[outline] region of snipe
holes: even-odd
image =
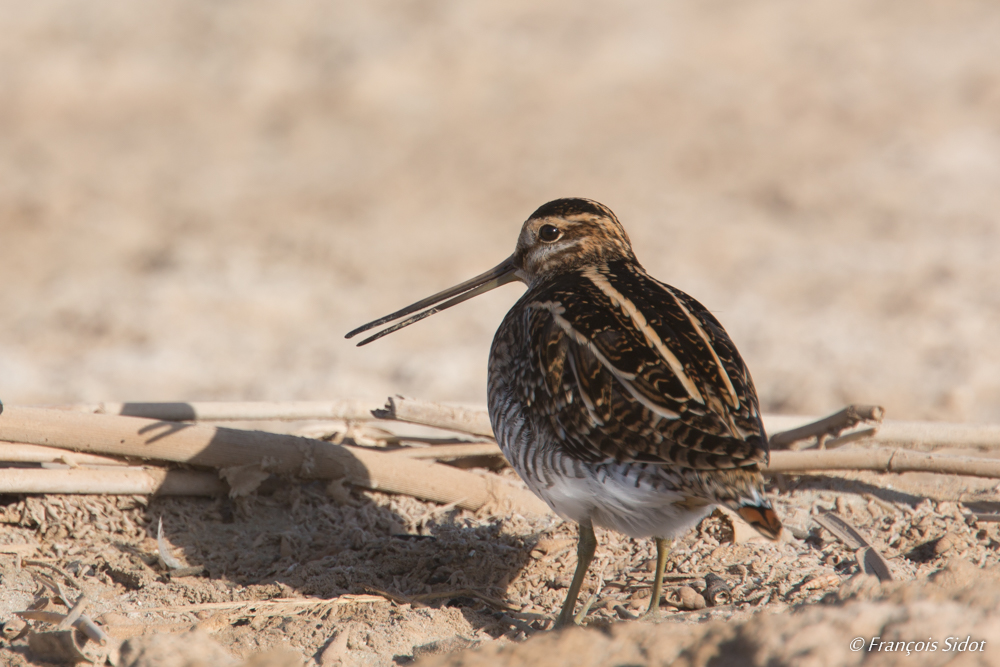
[[[608,208],[591,200],[574,198],[554,200],[537,209],[524,223],[513,255],[488,272],[351,331],[347,337],[405,318],[359,343],[364,344],[513,280],[525,283],[529,289],[504,317],[491,347],[488,381],[489,412],[495,436],[506,457],[532,491],[560,515],[579,523],[578,565],[556,626],[570,624],[579,592],[596,547],[593,525],[610,528],[635,538],[655,537],[657,562],[648,615],[658,608],[669,541],[689,530],[720,504],[734,510],[765,536],[776,540],[782,525],[765,496],[759,466],[768,460],[769,450],[752,379],[738,351],[718,320],[694,298],[651,277],[637,261],[624,228]]]

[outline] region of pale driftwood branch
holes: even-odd
[[[861,423],[882,423],[885,411],[883,407],[870,405],[850,405],[836,413],[821,419],[799,427],[772,434],[769,439],[771,450],[787,449],[794,443],[804,440],[816,438],[820,445],[828,438],[836,437],[846,430],[854,427]]]
[[[784,451],[772,452],[770,463],[764,470],[768,472],[780,472],[787,473],[826,470],[864,470],[899,473],[904,472],[927,472],[991,478],[1000,478],[1000,459],[939,455],[900,449],[877,448],[873,449],[828,450],[792,452]]]
[[[492,438],[494,434],[487,412],[481,409],[447,405],[397,396],[389,398],[384,408],[374,412],[377,417],[453,430]]]
[[[937,422],[897,421],[888,421],[883,423],[873,441],[880,445],[891,446],[915,446],[922,449],[931,449],[951,447],[985,450],[994,450],[1000,448],[1000,425],[968,424]]]
[[[143,495],[147,494],[213,496],[226,493],[228,487],[213,473],[204,472],[118,467],[120,468],[53,470],[34,468],[0,468],[0,493],[25,493]]]
[[[423,499],[444,503],[459,501],[458,506],[475,511],[493,503],[521,513],[548,514],[548,507],[528,491],[511,486],[498,479],[478,476],[452,467],[399,457],[363,448],[345,446],[294,436],[191,424],[180,424],[136,418],[58,410],[6,406],[0,417],[0,439],[110,455],[190,463],[215,468],[256,465],[268,472],[299,475],[308,478],[342,479],[360,487],[410,495]]]
[[[907,450],[878,448],[874,449],[828,450],[791,452],[787,451],[772,452],[770,465],[765,468],[766,472],[792,473],[825,470],[867,470],[883,472],[912,472],[917,471],[994,478],[1000,478],[1000,459],[938,455]],[[499,447],[492,443],[461,445],[448,445],[394,450],[388,455],[400,457],[443,460],[471,456],[503,456]]]
[[[11,463],[45,463],[62,462],[74,467],[77,465],[126,466],[127,462],[113,458],[82,453],[70,452],[64,449],[19,443],[0,442],[0,462]]]
[[[408,447],[392,450],[389,455],[397,457],[402,457],[416,459],[423,459],[444,460],[467,457],[490,456],[504,456],[497,443],[473,443],[466,444],[435,445],[428,447]]]
[[[340,400],[321,402],[205,402],[119,403],[77,404],[53,407],[56,409],[88,413],[138,417],[166,421],[267,421],[320,420],[362,421],[375,419],[372,412],[382,407],[379,403],[360,400]]]
[[[976,449],[985,451],[1000,449],[1000,425],[884,420],[866,444],[894,447],[904,447],[925,450],[944,448],[957,448]],[[766,414],[762,416],[768,434],[777,434],[783,431],[801,426],[817,419],[810,417]]]
[[[193,402],[189,403],[111,403],[62,406],[63,410],[136,416],[165,421],[298,420],[327,420],[362,421],[375,419],[374,412],[381,418],[392,419],[489,437],[493,435],[486,409],[462,407],[394,397],[386,408],[373,402],[361,401],[242,403]],[[990,425],[886,420],[870,440],[871,444],[928,449],[955,447],[987,450],[1000,448],[1000,425]],[[767,432],[773,435],[818,421],[820,417],[765,414],[762,418]]]
[[[771,452],[771,463],[764,471],[788,473],[824,470],[867,470],[897,473],[919,471],[991,478],[1000,477],[1000,459],[938,455],[895,449],[854,449],[833,451]],[[482,444],[450,445],[393,450],[389,455],[401,457],[443,460],[454,458],[474,456],[503,456],[500,448],[491,442]]]
[[[207,402],[119,403],[77,404],[54,407],[66,411],[139,417],[164,421],[212,421],[323,420],[365,421],[384,419],[413,423],[490,437],[494,435],[486,410],[416,400],[398,396],[389,399],[385,405],[359,400],[345,400],[322,402]]]

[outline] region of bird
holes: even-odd
[[[346,338],[395,322],[358,343],[359,347],[511,281],[522,281],[528,288],[502,320],[489,353],[487,397],[491,424],[504,456],[534,494],[540,497],[555,513],[578,524],[577,567],[554,628],[578,624],[587,613],[587,605],[574,616],[579,593],[597,546],[594,525],[637,538],[654,538],[657,556],[647,618],[658,614],[664,572],[671,541],[682,536],[720,505],[731,509],[768,539],[778,539],[783,526],[765,492],[761,468],[769,462],[769,446],[752,377],[736,346],[715,316],[692,296],[652,277],[639,263],[623,225],[608,207],[586,198],[562,198],[543,204],[524,221],[513,254],[491,270],[351,331]]]

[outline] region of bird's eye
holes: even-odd
[[[547,224],[540,227],[538,234],[540,240],[544,242],[553,242],[559,238],[561,234],[560,230],[556,226]]]

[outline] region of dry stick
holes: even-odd
[[[925,449],[931,449],[948,447],[987,450],[1000,449],[1000,425],[967,424],[936,422],[899,421],[888,421],[883,423],[873,441],[881,445],[894,446],[915,446]]]
[[[384,409],[375,411],[375,417],[407,422],[470,433],[493,438],[494,434],[487,411],[480,409],[446,405],[397,396],[388,399]]]
[[[428,447],[406,447],[389,451],[389,456],[418,459],[447,460],[468,457],[491,456],[504,456],[497,443],[476,443],[471,444],[436,445]]]
[[[164,421],[334,420],[355,421],[386,419],[407,422],[470,433],[493,438],[493,432],[486,410],[421,401],[398,396],[389,398],[385,406],[366,401],[348,400],[324,402],[204,402],[75,404],[55,407],[67,411],[139,417]]]
[[[109,636],[86,615],[81,615],[80,618],[73,623],[73,627],[83,632],[91,639],[103,645],[109,641]],[[15,614],[26,620],[37,620],[59,625],[67,616],[56,612],[27,610],[25,611],[16,611]]]
[[[941,422],[898,421],[884,420],[866,444],[923,449],[952,448],[980,449],[985,451],[1000,449],[1000,425],[969,424]],[[783,431],[801,426],[816,418],[784,415],[762,415],[766,431],[775,437]]]
[[[786,451],[772,452],[769,466],[763,469],[767,472],[803,472],[823,470],[868,470],[882,472],[925,472],[993,478],[1000,478],[1000,459],[948,456],[898,449],[879,448],[875,449],[864,449],[790,452]]]
[[[929,449],[945,447],[959,447],[985,450],[1000,449],[1000,425],[985,425],[932,422],[883,421],[869,441],[873,444],[898,447],[913,446]],[[484,409],[465,408],[411,399],[397,396],[389,399],[386,408],[375,412],[379,417],[487,436],[492,436],[488,413]],[[793,416],[764,414],[762,418],[767,432],[777,437],[781,432],[828,419],[805,416]],[[877,406],[851,406],[863,416],[866,408],[874,419]],[[843,438],[852,438],[855,434],[849,434]]]
[[[327,420],[361,421],[374,419],[373,411],[380,409],[380,405],[374,402],[358,400],[340,400],[321,402],[209,402],[115,403],[81,404],[54,406],[56,409],[97,414],[140,417],[165,421],[218,421]]]
[[[476,510],[493,503],[505,504],[513,511],[538,514],[548,514],[547,506],[528,491],[511,486],[498,479],[478,476],[452,467],[394,456],[362,448],[345,446],[294,436],[200,425],[167,423],[135,418],[46,409],[6,406],[0,417],[0,439],[106,454],[181,462],[216,468],[259,464],[267,472],[298,475],[310,478],[343,479],[357,486],[413,496],[442,503],[458,500],[462,508]]]
[[[378,417],[460,431],[489,437],[493,435],[486,410],[433,403],[394,396],[386,407],[363,401],[244,403],[193,402],[189,403],[113,403],[61,406],[62,410],[109,414],[122,414],[166,421],[287,420],[328,419],[352,421],[370,420]],[[870,441],[874,444],[928,448],[951,447],[975,448],[987,450],[1000,448],[1000,425],[984,425],[935,422],[890,421],[883,422]],[[816,417],[766,414],[762,416],[767,432],[776,436],[781,433],[821,419]]]
[[[114,458],[80,453],[71,453],[63,449],[18,443],[0,442],[0,462],[33,463],[65,462],[71,465],[95,465],[126,466],[126,462]]]
[[[212,496],[226,493],[227,487],[215,474],[206,472],[137,468],[109,468],[103,470],[87,469],[54,470],[31,468],[0,468],[0,493],[110,494],[125,495],[139,494]]]
[[[872,422],[881,423],[884,416],[884,407],[869,405],[849,405],[840,411],[817,421],[795,428],[771,435],[769,442],[772,450],[789,448],[793,443],[815,437],[822,443],[826,438],[839,436],[842,432],[864,422]]]
[[[909,472],[918,471],[992,478],[1000,478],[1000,460],[991,458],[963,457],[939,455],[896,449],[853,449],[830,451],[784,451],[772,452],[770,465],[763,470],[767,472],[791,473],[824,470],[869,470],[885,472]],[[452,445],[394,450],[389,456],[413,458],[442,459],[470,456],[503,456],[497,444]]]
[[[85,594],[81,593],[73,605],[65,618],[58,624],[57,629],[62,630],[68,629],[73,626],[81,617],[89,601]]]

